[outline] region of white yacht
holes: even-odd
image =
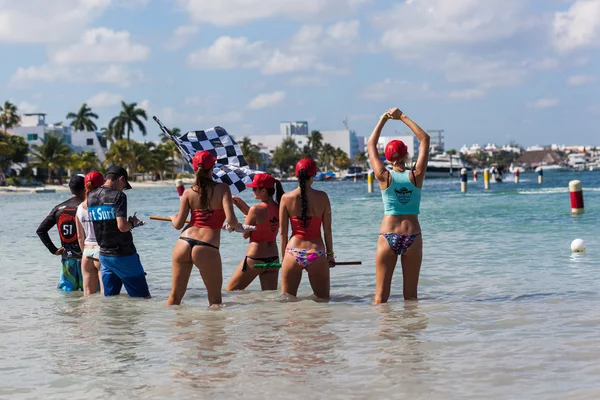
[[[442,153],[431,157],[428,162],[426,177],[429,178],[442,178],[459,177],[461,168],[472,169],[465,166],[458,155],[450,155],[446,153]]]

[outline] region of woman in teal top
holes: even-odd
[[[384,206],[384,217],[381,225],[376,254],[376,291],[374,304],[386,303],[389,297],[393,273],[400,255],[403,275],[403,294],[405,300],[417,299],[417,289],[422,258],[422,239],[418,216],[420,211],[421,191],[429,156],[430,138],[427,133],[398,109],[394,107],[381,116],[367,143],[370,162],[381,189]],[[384,166],[379,156],[377,146],[381,132],[388,119],[401,120],[410,128],[420,142],[420,150],[415,169],[410,169],[411,158],[404,143],[398,140],[392,140],[385,147],[385,158],[394,166],[391,172]]]

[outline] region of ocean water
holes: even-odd
[[[182,307],[165,307],[171,283],[170,255],[178,234],[168,223],[154,221],[134,231],[135,242],[144,264],[153,299],[146,301],[122,296],[107,298],[57,291],[60,258],[50,255],[34,232],[48,211],[68,194],[0,194],[0,399],[67,398],[141,398],[350,399],[385,398],[404,399],[505,399],[509,398],[598,399],[600,393],[600,173],[546,174],[544,185],[538,185],[534,174],[523,174],[519,186],[511,182],[494,184],[489,192],[483,192],[482,181],[470,183],[469,194],[462,195],[458,180],[427,180],[424,187],[421,220],[425,245],[419,302],[403,302],[401,270],[397,268],[389,304],[372,306],[375,283],[374,254],[383,209],[378,189],[368,195],[366,182],[326,182],[315,185],[329,193],[334,213],[334,242],[339,261],[362,260],[362,266],[339,266],[332,270],[332,300],[328,303],[313,302],[306,274],[297,301],[281,301],[279,292],[260,292],[257,280],[245,292],[225,293],[223,309],[207,309],[206,294],[198,272],[194,272]],[[178,199],[175,187],[136,189],[128,192],[129,211],[145,219],[151,215],[169,215],[177,211]],[[238,234],[223,234],[224,287],[245,252],[245,243]],[[572,178],[583,181],[586,213],[576,217],[570,215],[568,183]],[[586,240],[588,248],[585,254],[572,255],[569,244],[577,237]],[[249,191],[241,196],[251,203]]]

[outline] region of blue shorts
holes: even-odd
[[[138,254],[134,254],[130,256],[114,257],[104,256],[100,254],[101,271],[104,288],[104,296],[110,296],[119,295],[123,284],[130,297],[138,297],[149,298],[150,294],[143,268]]]
[[[57,288],[66,291],[78,291],[83,290],[83,281],[81,269],[81,259],[70,258],[66,258],[62,260],[61,269],[61,273],[59,283]]]

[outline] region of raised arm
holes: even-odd
[[[417,124],[399,110],[396,108],[391,111],[391,118],[400,120],[406,124],[416,136],[420,144],[418,157],[415,169],[415,175],[419,178],[421,185],[425,176],[429,158],[430,146],[430,136]]]
[[[189,214],[189,207],[188,194],[191,189],[187,189],[182,195],[180,199],[180,207],[178,213],[171,216],[171,219],[173,227],[178,230],[182,229]]]
[[[222,203],[226,218],[227,223],[233,228],[237,227],[240,224],[237,218],[233,209],[233,202],[231,192],[229,188],[226,184],[222,184],[224,187],[223,201]]]
[[[324,198],[325,208],[323,216],[323,224],[324,238],[326,249],[326,255],[332,268],[335,264],[332,235],[332,213],[331,208],[330,201],[326,193],[324,193]]]
[[[379,154],[377,147],[381,132],[388,118],[389,118],[388,113],[384,113],[380,118],[370,136],[367,142],[367,147],[369,158],[370,163],[376,177],[378,181],[383,182],[387,182],[387,176],[388,172],[380,159]]]
[[[280,232],[281,259],[282,262],[285,255],[285,251],[289,239],[288,235],[289,219],[289,214],[287,208],[287,204],[288,202],[286,196],[282,196],[279,210]]]

